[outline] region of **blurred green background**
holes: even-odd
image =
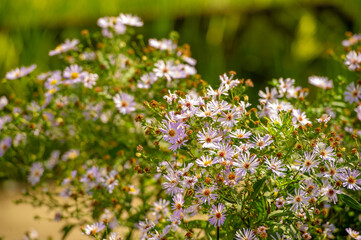
[[[170,31],[175,30],[181,34],[180,43],[189,43],[193,52],[193,57],[198,60],[198,70],[205,80],[213,84],[218,83],[218,75],[230,70],[235,70],[240,77],[253,79],[258,89],[264,86],[269,79],[283,77],[291,77],[305,83],[309,75],[326,75],[332,77],[343,71],[340,65],[330,58],[325,52],[330,48],[342,51],[341,41],[345,38],[345,31],[361,32],[361,0],[355,0],[199,0],[76,0],[1,0],[0,7],[0,76],[4,76],[7,71],[19,65],[28,65],[36,62],[41,70],[55,69],[58,62],[53,58],[48,57],[48,52],[67,38],[79,37],[82,29],[86,28],[93,32],[99,30],[95,23],[100,16],[117,16],[120,12],[138,14],[145,22],[145,26],[140,30],[147,38],[152,37],[160,38],[167,37]]]

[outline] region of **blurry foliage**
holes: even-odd
[[[190,0],[176,1],[160,0],[156,1],[142,0],[131,1],[119,0],[80,0],[76,1],[66,0],[2,0],[0,7],[0,76],[4,76],[7,71],[19,65],[37,64],[42,70],[53,69],[58,66],[57,60],[48,58],[48,51],[67,38],[79,37],[81,30],[85,28],[95,32],[98,17],[116,15],[121,12],[135,13],[145,20],[144,36],[148,38],[149,36],[168,37],[167,33],[174,29],[180,33],[180,43],[189,43],[193,50],[193,57],[198,60],[197,68],[205,80],[213,84],[218,83],[217,75],[230,70],[235,70],[239,76],[253,79],[256,84],[255,92],[272,78],[287,77],[295,78],[305,84],[309,75],[325,75],[334,77],[342,71],[341,66],[333,61],[326,53],[329,48],[342,51],[341,42],[346,31],[361,32],[361,1],[357,0],[340,1],[336,0],[250,0],[246,1],[230,0]]]

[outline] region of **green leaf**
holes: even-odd
[[[253,185],[253,190],[254,190],[252,194],[251,195],[251,199],[255,200],[255,199],[262,189],[263,186],[267,178],[268,177],[263,177],[263,178],[255,182],[254,187]]]
[[[341,193],[342,194],[338,194],[339,199],[350,207],[353,208],[353,209],[361,212],[361,204],[353,198],[345,194]]]
[[[228,202],[232,204],[238,203],[237,202],[225,196],[222,196],[223,199]]]
[[[68,224],[70,225],[65,225],[61,230],[63,233],[63,235],[61,239],[63,240],[66,239],[67,236],[70,232],[75,226],[75,224]]]

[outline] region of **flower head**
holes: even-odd
[[[224,213],[225,211],[224,206],[225,205],[221,203],[217,205],[218,206],[212,205],[212,209],[211,209],[209,217],[210,217],[208,221],[212,224],[210,225],[221,227],[219,226],[223,225],[226,218]]]
[[[134,101],[134,97],[130,95],[125,93],[120,93],[122,94],[118,94],[113,97],[113,100],[117,109],[123,114],[127,114],[136,110],[135,106],[136,104]]]
[[[34,64],[28,67],[22,66],[21,68],[17,68],[13,70],[12,70],[6,74],[6,79],[11,80],[17,79],[25,76],[31,73],[36,67],[36,65]]]

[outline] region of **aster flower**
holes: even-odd
[[[207,106],[215,113],[213,114],[217,114],[222,111],[227,111],[231,109],[231,105],[227,102],[223,100],[222,101],[218,101],[213,99],[212,101],[207,103]]]
[[[180,217],[183,213],[184,198],[183,198],[182,194],[179,193],[175,195],[174,194],[173,199],[172,197],[174,203],[171,204],[171,207],[173,211],[173,215],[177,217]]]
[[[342,41],[342,45],[345,47],[349,47],[354,45],[358,43],[360,40],[361,42],[361,34],[355,34],[353,35],[347,39]]]
[[[221,203],[217,205],[218,206],[212,205],[212,209],[210,211],[209,220],[210,224],[214,226],[214,227],[218,226],[219,227],[224,224],[224,222],[226,218],[224,213],[225,211],[224,206],[225,205]]]
[[[249,172],[252,174],[256,171],[257,167],[259,164],[257,156],[255,155],[250,156],[250,152],[247,152],[239,154],[238,159],[235,161],[234,166],[236,167],[235,171],[237,175],[244,176]]]
[[[320,123],[327,123],[331,118],[332,117],[327,114],[324,114],[319,118],[316,120]]]
[[[28,177],[28,181],[32,184],[30,185],[34,185],[40,181],[40,177],[41,177],[44,171],[43,165],[39,162],[35,162],[37,163],[33,163],[32,167],[31,167],[29,176]]]
[[[220,163],[225,162],[229,160],[233,157],[235,153],[231,145],[224,143],[218,143],[216,146],[215,150],[211,151],[216,154],[216,161]]]
[[[8,137],[6,138],[1,141],[0,142],[0,156],[1,158],[10,147],[12,143],[12,138],[10,137]]]
[[[164,62],[166,61],[160,60],[154,64],[155,68],[153,70],[156,76],[162,78],[162,77],[166,78],[168,82],[170,82],[174,76],[173,77],[174,65],[171,61]]]
[[[222,95],[228,95],[228,91],[229,89],[227,85],[220,85],[220,87],[219,88],[215,90],[210,86],[207,88],[207,96],[212,97],[213,99],[217,99],[216,98],[221,96]]]
[[[153,228],[154,228],[155,224],[150,220],[146,218],[145,221],[141,221],[135,225],[141,232],[141,239],[145,239],[145,236],[146,238],[148,232]]]
[[[314,168],[318,168],[317,167],[319,163],[315,158],[316,157],[314,153],[306,152],[304,152],[304,157],[300,156],[298,157],[301,159],[295,161],[300,164],[300,171],[303,173],[308,172],[306,173],[314,172]]]
[[[166,123],[160,130],[163,134],[163,136],[164,140],[170,143],[175,143],[181,138],[187,137],[186,136],[185,130],[183,122],[179,121],[180,122],[166,122]]]
[[[278,97],[278,93],[276,88],[272,88],[271,90],[271,92],[267,86],[264,93],[262,90],[260,90],[258,95],[261,97],[260,101],[264,101],[267,102],[273,100],[274,100]]]
[[[279,84],[278,86],[279,92],[280,97],[283,97],[288,91],[290,89],[294,86],[295,80],[290,78],[286,78],[286,79],[281,78],[278,80]]]
[[[325,181],[324,185],[321,189],[321,194],[326,196],[328,197],[328,201],[330,202],[332,201],[335,205],[338,200],[337,198],[337,194],[340,194],[342,191],[334,189],[329,183],[328,181]]]
[[[156,49],[172,51],[176,49],[177,47],[177,46],[173,41],[169,39],[164,39],[158,40],[156,39],[152,38],[148,40],[149,46],[156,48]]]
[[[125,25],[133,26],[138,27],[142,27],[143,25],[143,21],[137,16],[130,14],[120,14],[119,19],[120,17],[120,22]]]
[[[122,239],[120,233],[116,232],[111,232],[108,238],[108,240],[121,240]]]
[[[126,93],[122,93],[120,94],[116,94],[113,98],[113,100],[117,109],[123,114],[127,114],[136,110],[135,106],[136,104],[134,101],[134,97]]]
[[[346,189],[351,189],[355,191],[357,190],[361,190],[361,187],[358,185],[361,185],[361,179],[357,179],[357,178],[360,174],[360,172],[356,170],[352,170],[348,168],[344,170],[343,174],[340,175],[340,180],[343,181],[343,186],[346,187],[348,188]]]
[[[211,117],[211,118],[215,116],[217,114],[214,110],[209,107],[209,105],[205,105],[207,106],[201,106],[197,111],[195,114],[197,117],[208,118],[206,117]]]
[[[168,213],[168,205],[171,203],[167,200],[163,199],[159,199],[159,200],[154,202],[153,205],[152,209],[151,207],[152,213],[155,217],[157,222],[161,217],[162,216],[166,216]]]
[[[321,142],[319,142],[316,146],[314,150],[314,152],[318,154],[321,159],[325,160],[334,161],[334,159],[335,155],[334,150],[331,146],[327,146],[325,143]]]
[[[152,84],[158,80],[157,76],[152,72],[148,73],[146,73],[141,76],[140,79],[140,80],[142,80],[137,83],[137,87],[143,89],[149,89]]]
[[[347,228],[345,229],[347,233],[348,233],[350,237],[357,240],[361,240],[361,236],[360,233],[356,231],[351,229],[352,228]]]
[[[85,234],[88,235],[92,236],[97,235],[95,234],[103,230],[105,227],[104,223],[100,222],[96,222],[98,223],[95,223],[91,225],[87,225],[84,230]]]
[[[7,73],[5,78],[9,80],[12,80],[20,78],[25,76],[31,73],[36,67],[36,65],[34,64],[28,67],[22,66],[21,68],[17,68]]]
[[[278,113],[281,111],[289,111],[293,109],[293,107],[290,103],[282,101],[276,100],[275,100],[267,103],[267,108],[269,109],[270,113],[270,115],[277,115],[278,117]]]
[[[345,93],[344,91],[345,100],[351,104],[354,103],[352,102],[358,103],[361,98],[361,89],[360,85],[357,84],[356,87],[354,81],[347,86]]]
[[[212,165],[218,163],[218,161],[209,156],[202,156],[196,160],[197,165],[203,167],[207,167]]]
[[[301,187],[307,194],[311,195],[317,193],[318,193],[318,185],[314,183],[312,179],[311,178],[307,178],[309,179],[303,180],[301,182]]]
[[[169,94],[164,96],[163,98],[167,101],[168,104],[172,104],[171,103],[176,101],[178,97],[175,93],[171,93],[169,89],[168,92]]]
[[[361,105],[358,105],[357,108],[356,108],[353,110],[357,113],[357,117],[361,122]]]
[[[267,165],[269,170],[271,170],[273,172],[274,176],[276,175],[280,177],[284,177],[285,175],[285,173],[283,172],[287,170],[282,163],[283,162],[276,157],[272,157],[271,155],[271,159],[267,159],[269,158],[265,157],[265,162]]]
[[[202,144],[202,148],[208,148],[215,149],[216,147],[216,143],[219,143],[222,139],[222,137],[218,135],[217,131],[211,128],[204,128],[197,134],[198,142]]]
[[[181,148],[181,147],[189,140],[185,139],[185,137],[181,137],[177,139],[173,144],[168,147],[168,149],[169,149],[175,152],[176,150]]]
[[[283,208],[285,203],[285,199],[282,197],[280,197],[275,200],[275,204],[277,208]]]
[[[198,198],[200,203],[202,204],[206,202],[208,202],[209,205],[211,201],[212,200],[216,200],[217,198],[217,194],[212,193],[217,189],[213,186],[204,186],[202,183],[201,186],[197,189],[195,197],[197,197]]]
[[[339,180],[344,170],[341,168],[337,167],[335,162],[327,162],[326,164],[327,170],[325,172],[318,174],[321,176],[328,179],[331,178],[332,178],[337,181],[338,180]]]
[[[71,39],[66,39],[65,42],[59,45],[53,50],[52,49],[49,53],[49,56],[52,56],[57,55],[61,53],[67,52],[71,50],[76,50],[77,48],[78,43],[79,45],[79,40],[77,39],[69,40]]]
[[[230,133],[231,136],[235,138],[242,139],[248,139],[251,135],[252,137],[252,133],[248,131],[248,132],[244,129],[236,129],[235,131]]]
[[[162,183],[162,188],[166,190],[166,194],[174,195],[175,194],[180,192],[181,190],[178,186],[179,180],[180,182],[178,175],[174,174],[174,172],[169,172],[168,174],[164,176],[166,182]]]
[[[195,187],[193,186],[198,182],[198,178],[195,176],[184,176],[184,178],[181,184],[184,187],[182,188],[187,188],[191,189]]]
[[[331,239],[335,238],[334,237],[332,233],[336,230],[336,228],[334,224],[329,224],[331,223],[327,222],[321,226],[325,227],[324,228],[324,233],[328,235],[326,236]]]
[[[49,90],[50,90],[54,89],[54,91],[57,91],[57,87],[61,82],[62,78],[61,73],[60,71],[55,71],[49,76],[44,84],[45,88]]]
[[[151,238],[150,236],[149,240],[159,240],[166,239],[166,237],[165,237],[168,233],[170,231],[170,227],[165,227],[162,232],[163,233],[159,233],[156,229],[155,232],[156,233],[151,233]]]
[[[63,77],[68,80],[63,81],[64,84],[72,84],[81,82],[86,74],[88,73],[84,71],[82,71],[82,67],[78,66],[80,65],[75,64],[75,65],[68,66],[64,71],[63,73]]]
[[[312,76],[311,75],[308,79],[308,82],[313,85],[320,88],[327,90],[332,89],[333,87],[333,82],[326,77]]]
[[[288,204],[292,204],[292,205],[290,209],[292,211],[297,211],[302,209],[302,207],[306,206],[309,204],[308,201],[309,197],[307,197],[305,192],[303,190],[299,189],[295,189],[295,194],[294,196],[288,193],[288,198],[287,196],[286,203]]]
[[[238,184],[238,182],[243,178],[239,175],[229,167],[227,167],[226,171],[224,173],[224,184],[228,186],[232,187]]]
[[[141,190],[137,187],[133,185],[128,185],[128,193],[131,195],[138,195],[140,191]]]
[[[178,102],[181,106],[182,104],[182,108],[185,112],[187,110],[191,110],[196,106],[199,104],[198,98],[197,94],[196,96],[193,96],[189,94],[188,94],[184,97],[186,98],[179,98]]]
[[[225,72],[224,74],[219,76],[219,77],[221,81],[221,85],[225,85],[227,87],[225,88],[231,89],[235,87],[240,84],[240,81],[237,79],[233,79],[234,75],[232,73],[230,77],[229,78]]]
[[[239,229],[236,233],[236,238],[234,239],[239,240],[258,240],[258,239],[251,229],[247,229],[243,228],[242,230]]]
[[[269,135],[267,134],[262,137],[259,135],[255,136],[253,139],[253,146],[257,147],[261,150],[270,145],[273,141],[271,138],[273,138]]]
[[[96,81],[97,81],[99,77],[98,74],[94,73],[90,73],[86,72],[84,75],[83,79],[83,83],[84,87],[88,88],[92,88],[96,85]]]
[[[219,123],[220,121],[221,126],[226,127],[232,128],[236,123],[237,125],[238,120],[241,116],[241,112],[236,108],[234,108],[227,112],[221,112],[222,115],[221,116],[218,120]]]
[[[293,118],[292,120],[294,125],[297,125],[299,123],[303,126],[307,124],[311,124],[311,120],[310,122],[309,120],[304,112],[301,112],[301,110],[295,110],[295,108],[292,112]]]
[[[112,193],[114,189],[118,184],[118,180],[116,179],[117,173],[118,175],[117,171],[113,170],[109,172],[109,174],[102,178],[103,186],[107,188],[109,193]]]
[[[350,51],[346,56],[344,63],[348,68],[351,71],[356,71],[360,69],[361,58],[361,54],[354,51]]]
[[[6,96],[2,96],[0,99],[0,110],[2,110],[8,103],[8,98],[7,100]]]
[[[73,160],[79,156],[80,152],[79,150],[75,149],[70,149],[70,150],[64,153],[62,157],[62,160],[65,161],[70,160],[68,159]]]
[[[106,37],[111,38],[113,37],[113,33],[120,34],[124,34],[126,30],[126,26],[123,23],[120,17],[103,17],[98,19],[97,23],[102,29],[102,35]]]

